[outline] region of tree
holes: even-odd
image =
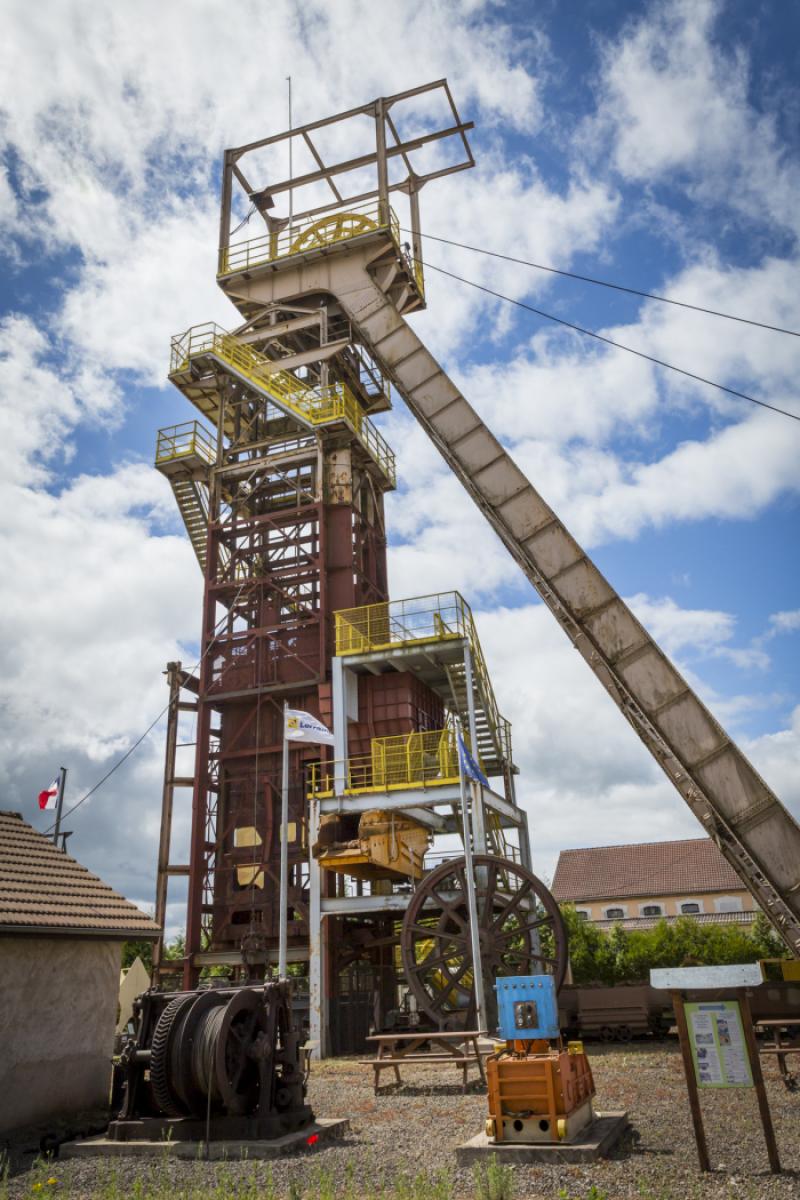
[[[682,916],[671,923],[663,919],[650,929],[626,930],[619,922],[607,933],[579,917],[573,906],[564,905],[562,911],[567,929],[572,975],[576,984],[612,984],[648,982],[650,969],[688,965],[715,965],[754,962],[761,958],[785,957],[787,951],[764,916],[760,912],[750,927],[733,924],[702,924],[690,916]]]
[[[122,969],[128,969],[138,956],[149,973],[152,969],[152,958],[153,944],[148,940],[131,940],[124,942],[121,963]]]

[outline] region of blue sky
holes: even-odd
[[[10,1],[0,65],[7,87],[0,103],[2,292],[0,296],[0,430],[6,453],[0,528],[5,562],[0,671],[2,804],[34,819],[34,796],[64,762],[74,800],[100,777],[163,706],[163,663],[195,660],[201,580],[165,482],[150,466],[157,428],[195,415],[165,379],[171,335],[200,320],[237,321],[214,282],[218,181],[222,149],[286,127],[285,73],[292,71],[296,121],[307,121],[446,75],[463,116],[474,121],[475,170],[432,184],[422,195],[423,228],[430,233],[800,330],[797,193],[800,182],[800,94],[796,71],[800,11],[777,0],[434,2],[377,6],[358,0],[296,5],[206,0],[100,8],[86,0]],[[541,490],[795,813],[800,811],[798,476],[799,425],[586,340],[428,271],[429,306],[414,326]],[[397,452],[401,486],[388,505],[394,597],[456,587],[473,603],[501,705],[514,721],[522,798],[532,816],[537,867],[549,875],[560,847],[697,834],[695,825],[400,403],[380,425]],[[800,340],[664,306],[430,242],[427,261],[797,413]],[[163,734],[159,727],[131,760],[72,820],[74,852],[133,898],[148,904],[152,896]],[[186,838],[187,816],[179,813],[176,838]]]

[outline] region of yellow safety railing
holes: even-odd
[[[511,762],[511,743],[510,724],[499,712],[470,607],[458,592],[448,592],[336,611],[335,616],[336,654],[340,656],[362,654],[403,645],[407,646],[427,642],[466,638],[472,653],[473,674],[482,697],[486,714],[501,756],[506,762]]]
[[[214,444],[206,429],[197,420],[165,428],[158,431],[156,454],[156,465],[191,456],[197,456],[210,464],[216,460],[216,453]]]
[[[394,601],[388,601],[335,612],[336,655],[362,654],[395,646],[468,637],[472,622],[469,606],[457,591]]]
[[[366,203],[311,216],[255,238],[242,241],[221,248],[219,258],[219,276],[245,270],[297,254],[306,253],[374,231],[384,229],[389,231],[399,251],[401,247],[399,221],[392,208],[374,200]]]
[[[444,729],[372,739],[370,755],[351,757],[346,763],[338,761],[312,765],[309,796],[333,795],[336,779],[343,779],[345,793],[354,794],[437,786],[459,782],[458,757],[454,729],[448,727]]]
[[[349,425],[362,444],[392,484],[396,483],[395,456],[388,444],[365,414],[352,392],[344,383],[337,382],[325,387],[310,387],[289,372],[274,369],[274,363],[247,344],[213,323],[193,327],[172,339],[171,350],[170,377],[186,372],[191,360],[201,355],[212,354],[254,385],[285,410],[289,410],[312,426],[343,420]]]

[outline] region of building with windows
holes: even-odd
[[[560,852],[552,889],[557,902],[573,904],[581,918],[606,929],[619,922],[627,929],[648,928],[662,919],[673,921],[682,916],[690,916],[702,923],[725,923],[748,924],[754,920],[758,909],[753,898],[710,838],[574,849]]]

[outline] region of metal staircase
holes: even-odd
[[[159,430],[156,452],[155,466],[169,481],[188,535],[201,568],[204,572],[206,564],[209,511],[209,481],[211,468],[215,458],[214,446],[206,430],[197,422],[189,422]]]
[[[306,430],[343,422],[353,431],[369,457],[393,486],[396,482],[394,453],[368,417],[350,389],[340,381],[324,387],[311,387],[243,341],[212,323],[192,327],[184,333],[173,338],[169,378],[215,427],[222,421],[226,436],[233,436],[235,428],[235,398],[226,403],[220,376],[228,383],[251,389],[273,407],[273,417],[289,417]]]
[[[511,763],[510,732],[509,722],[498,713],[494,695],[487,673],[473,670],[472,688],[477,740],[477,757],[487,775],[502,774],[506,764]],[[449,683],[453,706],[467,735],[469,728],[469,709],[467,679],[463,661],[457,661],[445,667]],[[475,748],[469,747],[474,755]]]
[[[173,477],[169,480],[189,538],[201,568],[205,572],[207,553],[208,515],[208,489],[190,477]]]
[[[340,656],[367,654],[402,647],[422,653],[422,661],[414,663],[417,675],[440,695],[449,709],[457,715],[468,739],[470,727],[467,676],[461,653],[448,656],[440,652],[455,641],[461,646],[466,641],[471,652],[472,694],[476,726],[477,754],[486,775],[498,775],[512,768],[510,723],[500,713],[469,605],[457,591],[379,603],[336,612],[336,653]]]
[[[345,241],[328,248],[323,260],[291,256],[244,273],[229,272],[218,282],[245,316],[262,306],[287,304],[300,295],[332,294],[382,372],[392,383],[603,686],[796,955],[800,957],[800,827],[732,741],[427,350],[395,305],[396,272],[386,272],[387,259],[393,258],[400,272],[408,268],[389,231],[377,230],[349,246]]]

